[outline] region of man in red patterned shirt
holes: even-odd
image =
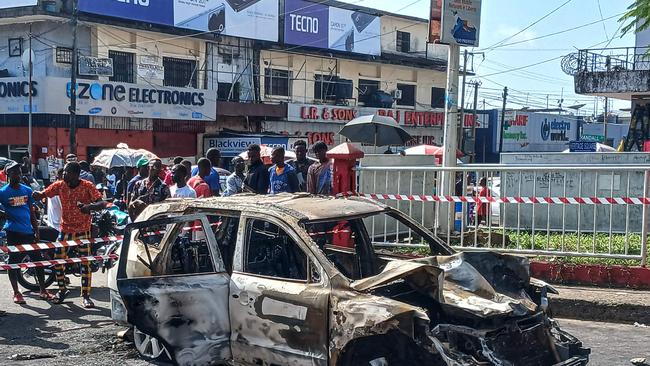
[[[33,196],[37,201],[46,197],[51,198],[59,195],[62,209],[61,216],[60,240],[78,240],[91,238],[91,212],[103,209],[106,203],[101,200],[102,195],[91,182],[80,179],[81,169],[78,162],[70,162],[65,165],[62,181],[55,182],[42,192],[34,192]],[[83,306],[91,309],[94,305],[90,297],[91,281],[92,275],[90,264],[87,262],[81,265],[82,273],[82,290]],[[60,265],[55,268],[59,291],[52,302],[61,304],[70,291],[65,286],[64,266]],[[78,254],[85,256],[91,256],[91,244],[78,246]],[[55,258],[60,259],[67,257],[67,250],[57,248]]]

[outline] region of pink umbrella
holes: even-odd
[[[428,145],[420,145],[409,148],[404,150],[406,155],[417,155],[438,156],[442,156],[444,151],[443,147],[432,145]],[[463,153],[457,150],[457,157],[462,157]]]

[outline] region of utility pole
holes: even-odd
[[[472,126],[471,130],[472,140],[474,144],[474,152],[471,156],[471,163],[475,163],[476,149],[476,130],[477,118],[478,96],[478,89],[480,85],[480,81],[476,81],[473,83],[474,87],[474,100],[473,111]]]
[[[72,19],[73,40],[72,49],[72,59],[70,85],[70,103],[69,110],[70,114],[69,118],[70,122],[70,140],[69,153],[73,154],[77,154],[76,147],[77,149],[76,138],[76,120],[77,98],[77,84],[78,54],[77,39],[78,17],[78,0],[73,0]]]
[[[464,134],[463,134],[465,114],[465,95],[467,67],[468,56],[468,52],[465,48],[464,53],[464,61],[463,66],[462,85],[461,97],[460,110],[460,120],[458,128],[458,146],[462,148],[464,147]]]
[[[603,117],[603,142],[606,146],[607,144],[607,114],[609,111],[609,98],[607,97],[605,97],[605,113]]]
[[[31,166],[33,163],[33,139],[32,132],[33,116],[32,112],[33,106],[33,66],[32,53],[33,55],[32,46],[32,26],[30,22],[29,33],[29,94],[29,98],[28,102],[29,106],[28,121],[28,156]]]
[[[460,53],[460,45],[452,43],[448,46],[449,52],[447,71],[447,81],[445,111],[444,140],[443,160],[442,165],[445,168],[452,168],[456,166],[457,152],[457,137],[458,129],[456,124],[458,123],[458,85]],[[440,215],[440,219],[441,229],[449,234],[453,227],[454,209],[454,203],[446,203]],[[443,171],[441,185],[441,194],[446,195],[453,195],[455,184],[455,175],[453,171]]]
[[[499,154],[501,154],[503,149],[503,137],[505,121],[506,104],[507,100],[508,92],[508,88],[504,86],[503,97],[503,103],[501,117],[501,121],[499,139]]]

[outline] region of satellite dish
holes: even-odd
[[[27,70],[29,69],[30,55],[31,54],[32,65],[35,59],[35,53],[29,48],[23,52],[23,53],[21,57],[22,63],[24,69]]]

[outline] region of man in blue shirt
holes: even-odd
[[[299,183],[295,169],[290,165],[285,164],[284,160],[285,158],[285,150],[281,145],[273,149],[271,158],[274,165],[269,169],[270,185],[269,194],[276,194],[285,192],[292,193],[299,191]]]
[[[204,177],[205,182],[209,185],[213,196],[219,196],[221,191],[220,181],[220,177],[217,169],[219,165],[221,158],[221,154],[219,150],[215,148],[210,148],[206,153],[206,157],[210,162],[212,166],[212,169],[211,173],[208,177]],[[191,175],[194,176],[198,175],[199,170],[197,166],[192,169]]]
[[[21,172],[20,165],[15,162],[9,162],[5,168],[9,183],[0,189],[0,203],[4,211],[0,214],[6,219],[4,227],[7,235],[7,244],[11,246],[34,243],[39,239],[38,228],[38,222],[34,209],[34,200],[32,196],[32,189],[21,183]],[[18,304],[25,304],[24,298],[18,290],[17,278],[19,270],[8,270],[9,279],[14,293],[13,301]],[[40,288],[40,297],[45,300],[51,300],[54,296],[48,292],[44,285],[44,269],[40,267],[35,269]],[[8,264],[20,263],[24,257],[26,253],[10,253]],[[43,259],[40,251],[30,251],[29,255],[30,261],[39,261]]]

